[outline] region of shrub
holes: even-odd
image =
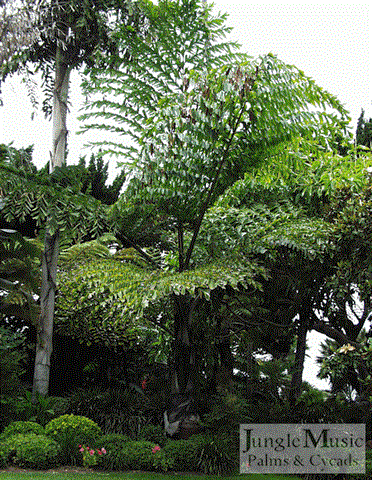
[[[98,464],[99,460],[102,456],[106,455],[106,451],[104,447],[98,448],[93,448],[89,446],[81,445],[79,445],[79,452],[81,453],[82,457],[83,466],[86,467],[92,467]]]
[[[76,415],[86,415],[97,423],[102,429],[104,433],[114,433],[127,434],[135,438],[141,425],[148,423],[147,413],[149,401],[144,394],[132,389],[114,389],[102,390],[98,388],[93,388],[89,389],[78,389],[71,394],[68,398],[68,410]]]
[[[121,463],[122,461],[121,469],[149,470],[153,470],[153,455],[154,455],[152,451],[156,444],[148,441],[130,441],[125,444],[121,450]]]
[[[141,428],[139,436],[139,440],[143,440],[152,442],[162,447],[166,444],[167,440],[167,438],[164,432],[164,429],[159,425],[146,425]]]
[[[206,474],[211,474],[218,475],[230,473],[239,466],[239,446],[237,440],[237,436],[232,437],[227,435],[222,434],[217,436],[212,436],[208,442],[204,445],[199,459],[200,469]]]
[[[36,434],[41,435],[45,434],[45,429],[39,424],[35,422],[29,421],[14,421],[9,424],[4,430],[1,435],[1,438],[9,437],[9,436],[17,434],[23,434],[32,433]]]
[[[165,451],[160,446],[156,445],[152,450],[153,456],[153,464],[154,470],[159,470],[165,472],[171,469],[174,469],[175,466],[174,459]]]
[[[16,434],[9,437],[0,443],[0,457],[5,464],[13,464],[22,467],[30,468],[45,469],[59,464],[61,448],[59,444],[48,436],[32,433],[25,434]]]
[[[99,462],[98,463],[99,467],[108,470],[119,470],[122,468],[121,455],[121,451],[125,444],[131,441],[131,439],[129,436],[120,434],[108,434],[101,437],[99,441],[100,447],[104,447],[107,453],[103,456],[99,458]]]
[[[1,445],[0,447],[0,469],[8,467],[7,466],[7,465],[6,461],[1,452]]]
[[[0,394],[0,431],[7,425],[12,421],[16,419],[16,412],[15,401],[14,397],[4,395]]]
[[[199,434],[190,437],[186,440],[181,439],[179,440],[169,440],[163,449],[164,454],[175,466],[180,471],[196,471],[200,470],[199,461],[205,445],[210,442],[210,437]]]
[[[0,325],[0,391],[2,396],[15,396],[22,391],[22,384],[20,379],[24,372],[24,367],[27,361],[27,355],[25,349],[25,335],[20,333],[15,333],[9,328]]]
[[[45,433],[54,439],[61,445],[63,453],[63,462],[75,464],[80,460],[78,449],[78,445],[85,444],[95,448],[97,439],[101,434],[101,428],[93,421],[84,416],[68,415],[63,415],[50,421],[45,428]]]

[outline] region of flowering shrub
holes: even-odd
[[[159,445],[155,445],[152,449],[153,457],[153,466],[155,470],[160,470],[165,472],[169,470],[174,468],[174,459],[168,455],[167,454]]]
[[[100,443],[104,445],[108,453],[98,458],[99,462],[99,466],[101,469],[112,470],[122,470],[122,463],[121,450],[127,442],[131,441],[130,437],[126,435],[116,434],[107,434],[100,437]]]
[[[84,445],[79,445],[79,452],[82,453],[83,462],[83,466],[86,467],[90,467],[96,465],[98,462],[98,458],[103,455],[107,453],[106,452],[105,448],[98,449],[94,449],[86,446]]]

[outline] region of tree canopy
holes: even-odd
[[[298,398],[298,372],[302,373],[307,330],[315,329],[341,342],[357,341],[347,310],[353,306],[353,293],[359,291],[369,307],[370,291],[369,242],[370,154],[357,155],[348,132],[349,115],[341,103],[302,72],[269,54],[255,60],[240,52],[236,44],[225,41],[224,16],[212,17],[211,8],[195,0],[141,4],[146,21],[139,36],[130,24],[116,25],[110,34],[117,44],[106,69],[100,68],[104,54],[95,48],[85,73],[84,87],[88,98],[85,129],[99,128],[108,132],[107,141],[97,145],[104,151],[117,154],[123,167],[115,197],[126,179],[125,190],[109,208],[92,198],[94,177],[100,187],[96,196],[107,199],[103,181],[107,173],[101,157],[92,157],[89,168],[91,187],[66,167],[56,168],[46,184],[37,184],[29,171],[21,172],[33,189],[24,193],[15,180],[14,172],[8,176],[3,214],[9,219],[30,215],[35,221],[46,224],[49,231],[71,232],[76,244],[62,252],[56,326],[59,332],[90,343],[110,345],[134,344],[145,338],[167,353],[169,363],[174,368],[173,393],[187,394],[196,386],[191,379],[217,373],[212,364],[232,372],[234,352],[252,343],[255,349],[281,359],[289,354],[294,336],[298,336],[290,391]],[[114,239],[119,245],[116,255],[108,247]],[[115,235],[92,240],[108,229]]]

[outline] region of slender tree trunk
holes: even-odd
[[[37,327],[37,337],[33,389],[33,397],[39,394],[44,396],[48,394],[49,387],[50,359],[52,351],[53,322],[56,287],[57,264],[59,244],[59,233],[57,232],[53,235],[46,234],[42,262],[42,280],[40,304],[41,304],[41,313]]]
[[[68,131],[66,126],[67,112],[67,104],[71,66],[69,66],[66,60],[61,47],[57,47],[56,55],[55,86],[53,94],[53,120],[52,143],[52,153],[50,161],[50,174],[54,171],[55,167],[60,167],[65,163],[67,136]]]
[[[294,367],[292,375],[290,390],[290,400],[291,406],[295,404],[301,393],[302,380],[304,364],[306,349],[306,338],[308,330],[309,313],[309,308],[305,307],[300,313],[299,326],[297,336],[297,340],[295,358]]]
[[[195,342],[193,342],[191,329],[192,307],[194,300],[188,295],[174,297],[175,310],[174,327],[174,363],[172,387],[172,394],[184,396],[192,392],[196,374],[195,367]]]
[[[56,291],[56,281],[59,247],[59,230],[52,233],[46,230],[42,263],[41,313],[37,327],[37,339],[33,387],[33,398],[36,399],[36,394],[47,395],[49,388],[50,362],[52,351],[55,295]],[[57,47],[55,73],[55,83],[53,101],[53,117],[52,150],[50,162],[50,174],[57,167],[62,166],[65,162],[67,131],[66,125],[67,111],[67,100],[71,67],[67,64],[61,47]],[[55,220],[51,216],[50,220]]]

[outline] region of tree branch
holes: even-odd
[[[152,258],[143,250],[123,234],[119,233],[116,233],[115,236],[123,243],[127,243],[139,253],[148,263],[152,264],[155,268],[159,269],[162,267]]]

